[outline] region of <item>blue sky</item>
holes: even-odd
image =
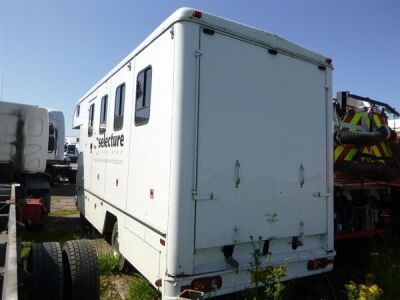
[[[167,17],[176,9],[184,6],[193,7],[269,31],[332,58],[335,69],[333,75],[334,92],[341,90],[349,90],[354,93],[385,101],[400,109],[400,0],[346,0],[328,1],[324,0],[296,1],[184,1],[62,0],[0,0],[0,77],[3,81],[2,100],[33,104],[62,110],[66,117],[67,134],[78,134],[71,129],[73,111],[77,100],[132,50]]]

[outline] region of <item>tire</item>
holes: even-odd
[[[111,238],[111,244],[114,256],[118,257],[119,262],[118,269],[120,272],[128,270],[130,265],[129,264],[122,254],[120,253],[119,248],[119,241],[118,226],[118,222],[115,222],[114,224],[112,233]]]
[[[63,295],[64,279],[62,253],[60,244],[57,242],[48,242],[46,243],[35,243],[33,244],[28,257],[28,270],[31,274],[32,281],[30,287],[30,299],[34,300],[38,299],[52,299],[59,300],[63,299]]]
[[[100,292],[100,284],[96,251],[93,243],[89,240],[74,240],[65,242],[62,253],[64,268],[64,298],[70,300],[76,300],[80,299],[89,300],[98,300]]]

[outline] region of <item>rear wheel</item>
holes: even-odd
[[[65,286],[64,291],[64,298],[72,300],[84,299],[85,300],[95,300],[99,299],[100,290],[99,285],[99,276],[96,250],[93,243],[89,240],[74,240],[72,241],[67,241],[64,245],[62,255],[64,267]]]
[[[114,256],[118,257],[119,263],[118,267],[119,271],[125,271],[129,268],[129,264],[120,252],[119,249],[119,241],[118,226],[118,222],[115,222],[114,225],[111,237],[111,244]]]
[[[63,280],[63,266],[61,246],[58,242],[50,242],[46,243],[35,243],[33,244],[28,257],[28,264],[27,268],[31,275],[30,296],[29,298],[34,300],[39,299],[63,299],[63,289],[64,285]]]

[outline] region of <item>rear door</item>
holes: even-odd
[[[316,197],[315,193],[327,191],[326,169],[327,165],[326,132],[325,70],[319,70],[318,66],[280,53],[273,55],[266,49],[217,33],[210,35],[202,32],[200,39],[201,50],[199,84],[199,108],[197,174],[196,221],[195,248],[199,249],[249,241],[251,236],[264,239],[326,233],[326,198]]]

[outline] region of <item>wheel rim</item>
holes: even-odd
[[[114,236],[114,240],[113,238],[112,245],[113,255],[119,259],[121,258],[121,255],[119,249],[119,241],[118,237],[119,237],[118,231],[117,230]]]

